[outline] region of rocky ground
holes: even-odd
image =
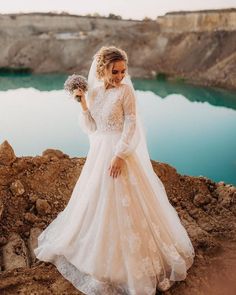
[[[37,260],[33,252],[39,234],[57,215],[66,206],[84,163],[85,158],[72,158],[60,151],[49,149],[43,152],[42,156],[30,157],[16,157],[12,148],[8,142],[4,141],[0,146],[0,278],[0,293],[4,295],[17,294],[55,294],[66,295],[81,294],[67,281],[61,276],[54,265]],[[177,211],[190,236],[196,252],[195,262],[189,271],[186,280],[175,284],[166,294],[171,295],[231,295],[236,294],[236,187],[222,182],[217,183],[206,177],[193,177],[179,174],[175,168],[163,163],[151,161],[155,171],[165,185],[170,201]]]

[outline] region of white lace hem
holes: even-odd
[[[64,278],[71,282],[74,287],[80,291],[87,295],[147,295],[156,295],[156,289],[151,288],[147,286],[147,292],[143,293],[144,290],[142,290],[142,293],[138,293],[137,290],[131,289],[123,284],[116,282],[112,282],[107,279],[103,282],[98,280],[90,274],[84,273],[77,268],[71,263],[67,260],[65,256],[61,255],[57,255],[52,262],[57,268]],[[174,281],[170,281],[167,277],[162,282],[158,283],[157,289],[163,291],[168,290],[174,283]]]

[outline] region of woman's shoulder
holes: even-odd
[[[124,83],[125,84],[121,84],[121,86],[123,90],[123,91],[128,93],[128,92],[132,91],[132,89],[131,85]]]
[[[98,86],[94,87],[92,91],[94,93],[92,94],[97,94],[103,87],[104,86]]]
[[[119,99],[124,100],[124,98],[128,95],[131,90],[131,89],[130,85],[123,83],[119,85],[116,89],[116,94],[118,95]]]
[[[100,90],[101,92],[102,86],[98,86],[94,87],[91,91],[91,93],[90,100],[94,101],[93,100],[99,95]]]
[[[122,84],[122,91],[123,89],[122,94],[123,98],[130,97],[130,95],[134,95],[135,91],[133,87],[131,85],[127,84],[123,83],[125,84]]]

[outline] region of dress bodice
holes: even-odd
[[[95,121],[97,128],[97,130],[104,131],[111,131],[115,130],[122,131],[124,123],[124,112],[122,104],[122,100],[124,92],[124,85],[114,88],[106,89],[103,87],[99,87],[96,92],[95,96],[90,106],[90,112],[92,116]]]
[[[110,89],[106,89],[102,86],[95,88],[89,98],[88,97],[89,106],[87,110],[82,112],[82,117],[80,117],[80,124],[82,129],[89,134],[102,131],[103,132],[120,131],[121,137],[116,148],[115,155],[125,159],[131,152],[131,147],[130,143],[135,132],[136,126],[136,101],[134,93],[129,85],[125,84],[121,84],[120,86]]]

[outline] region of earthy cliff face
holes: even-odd
[[[160,31],[163,39],[162,41],[166,46],[163,47],[163,55],[160,62],[158,62],[159,70],[172,76],[179,76],[193,83],[204,85],[208,85],[236,89],[236,9],[231,9],[227,10],[168,13],[163,17],[159,17],[157,21],[160,26]]]
[[[12,148],[6,140],[0,147],[0,220],[1,224],[0,231],[0,291],[4,294],[62,294],[66,295],[80,294],[69,282],[64,279],[52,264],[39,261],[35,258],[33,251],[37,242],[36,238],[39,234],[64,208],[68,202],[74,186],[79,176],[85,160],[80,158],[70,158],[62,152],[57,150],[46,150],[41,156],[33,157],[16,157]],[[229,294],[235,294],[236,252],[236,188],[222,182],[216,183],[205,177],[192,177],[178,174],[176,169],[166,164],[152,161],[153,168],[164,184],[170,201],[177,211],[192,240],[196,253],[195,261],[185,281],[176,283],[166,294],[172,295],[206,294],[210,295]]]
[[[171,13],[159,18],[155,21],[114,20],[115,19],[85,17],[69,15],[43,14],[0,15],[0,69],[8,68],[26,68],[38,73],[63,72],[71,73],[76,72],[87,75],[93,54],[103,45],[116,45],[126,50],[129,56],[129,71],[132,77],[152,77],[159,73],[163,73],[168,77],[183,78],[188,82],[204,85],[210,85],[236,89],[236,10],[232,9],[213,12],[177,13]]]
[[[160,24],[162,33],[163,32],[181,33],[186,32],[204,32],[209,31],[207,32],[218,31],[236,31],[236,9],[227,9],[223,10],[210,10],[200,11],[178,12],[174,12],[168,13],[164,16],[158,17],[157,22]]]
[[[130,62],[136,66],[141,71],[140,76],[145,75],[147,71],[145,67],[141,69],[144,59],[143,55],[135,64],[136,56],[140,56],[142,49],[150,50],[148,49],[151,43],[149,31],[155,32],[157,26],[155,22],[144,24],[138,21],[112,20],[114,19],[85,17],[65,15],[32,14],[27,15],[0,15],[0,34],[1,38],[0,47],[1,54],[0,59],[0,67],[22,67],[29,68],[38,73],[51,72],[72,72],[76,71],[86,75],[91,62],[93,54],[103,45],[118,44],[129,51],[130,57]]]

